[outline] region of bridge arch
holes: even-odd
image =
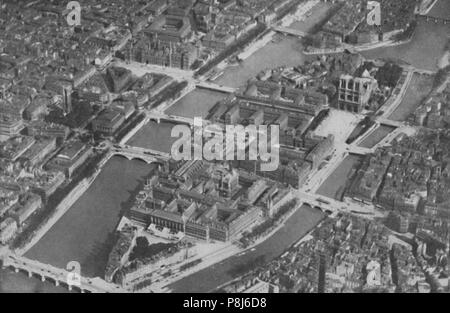
[[[135,156],[120,152],[117,152],[113,155],[115,156],[124,158],[128,160],[129,161],[138,160],[136,161],[141,161],[145,163],[150,164],[154,162],[153,160],[146,159],[145,157],[137,156]]]
[[[126,291],[118,285],[111,284],[97,277],[97,278],[92,279],[81,277],[81,286],[77,286],[69,285],[67,281],[67,276],[68,272],[66,270],[57,268],[47,264],[43,264],[38,261],[32,260],[19,256],[15,255],[9,252],[5,255],[0,255],[2,262],[2,266],[6,268],[10,267],[17,272],[23,272],[31,276],[35,276],[44,281],[48,280],[54,282],[56,286],[60,285],[70,290],[77,291],[82,293],[87,292],[93,293],[104,292],[111,292],[115,293]]]
[[[143,162],[148,164],[152,164],[154,162],[152,161],[146,160],[146,159],[141,157],[135,156],[136,157],[131,157],[130,161],[131,159],[132,161],[134,160]]]
[[[149,121],[159,124],[161,123],[161,119],[159,118],[151,117],[150,116]]]
[[[115,151],[114,156],[124,158],[128,160],[129,161],[133,160],[132,159],[131,157],[121,152],[116,152]]]
[[[151,163],[153,164],[157,167],[159,168],[163,168],[165,165],[165,163],[159,160],[155,161]]]
[[[48,276],[47,278],[46,276],[46,281],[53,283],[56,286],[60,286],[61,284],[61,282],[57,279],[53,278],[55,277]]]

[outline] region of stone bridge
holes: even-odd
[[[306,37],[307,35],[308,34],[300,30],[284,27],[278,26],[276,26],[272,28],[274,31],[291,35],[298,37]]]
[[[107,282],[100,278],[92,278],[80,277],[79,284],[73,285],[67,282],[70,272],[64,269],[61,269],[54,266],[42,263],[38,261],[32,260],[22,257],[16,255],[11,252],[6,252],[1,257],[3,268],[10,268],[17,272],[23,272],[30,277],[37,277],[41,279],[41,281],[52,281],[57,286],[63,286],[71,290],[77,290],[83,293],[123,293],[127,291],[119,286]]]
[[[435,17],[427,15],[418,15],[419,19],[425,20],[426,21],[433,22],[437,24],[442,24],[447,25],[445,24],[450,24],[450,17],[445,18],[441,17]]]
[[[170,154],[150,149],[124,145],[117,145],[113,147],[112,152],[115,155],[120,155],[125,157],[130,160],[137,159],[141,160],[149,164],[152,163],[163,163],[170,159]]]

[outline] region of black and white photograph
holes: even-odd
[[[314,294],[376,294],[450,293],[450,0],[0,0],[0,294],[67,293],[145,294],[152,303],[161,302],[179,312],[266,312],[292,300],[298,302]]]

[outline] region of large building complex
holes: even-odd
[[[357,113],[361,112],[369,103],[369,101],[373,93],[376,89],[378,87],[377,82],[374,78],[367,78],[353,77],[349,75],[343,75],[340,77],[339,86],[338,105],[339,109]]]
[[[136,204],[131,211],[131,218],[147,227],[152,224],[157,227],[167,228],[175,233],[181,232],[190,237],[205,241],[219,241],[226,242],[238,239],[243,232],[262,222],[264,216],[271,216],[276,213],[278,208],[293,197],[290,191],[275,183],[259,179],[258,177],[221,165],[215,165],[199,161],[188,161],[181,164],[173,164],[168,167],[176,166],[171,172],[160,172],[158,176],[148,179],[146,186],[136,199]]]

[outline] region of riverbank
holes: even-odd
[[[369,132],[367,132],[367,135],[362,138],[361,139],[358,143],[358,146],[365,148],[372,148],[382,141],[383,139],[395,130],[395,127],[388,126],[375,124],[376,127],[375,127],[373,131]]]
[[[195,75],[202,77],[208,72],[214,68],[220,71],[230,67],[229,66],[227,59],[237,53],[237,57],[242,60],[245,60],[266,46],[274,37],[276,33],[275,31],[271,30],[271,24],[262,31],[261,30],[255,35],[250,35],[249,39],[243,40],[241,44],[236,44],[234,48],[235,51],[231,53],[226,48],[227,53],[223,52],[220,54],[213,60],[198,71]],[[295,12],[287,15],[274,22],[274,24],[278,24],[283,27],[288,26],[296,22],[302,21],[307,18],[307,14],[317,5],[320,3],[320,0],[309,0],[306,2],[297,4]]]
[[[29,251],[60,219],[73,205],[88,189],[92,184],[100,173],[104,165],[110,159],[112,155],[109,153],[98,163],[96,172],[91,176],[83,179],[63,200],[56,208],[55,210],[48,220],[37,230],[36,230],[35,234],[28,243],[26,243],[24,247],[14,250],[14,253],[19,256],[23,255]]]
[[[244,51],[239,54],[238,57],[241,60],[245,60],[257,51],[262,48],[271,41],[276,33],[273,31],[269,31],[268,33],[263,36],[252,45],[251,45],[244,49]],[[228,66],[227,62],[223,61],[217,67],[218,70],[223,70]]]
[[[173,292],[209,292],[215,289],[219,286],[236,278],[233,275],[233,269],[240,266],[251,263],[263,257],[269,261],[281,255],[293,244],[302,238],[315,227],[323,219],[324,214],[319,210],[303,205],[295,211],[291,217],[269,238],[263,242],[236,255],[184,278],[168,286],[168,289]]]
[[[433,86],[434,80],[434,76],[421,74],[414,72],[411,76],[410,80],[406,88],[405,87],[402,91],[403,96],[398,98],[396,102],[388,112],[384,113],[384,116],[388,116],[388,119],[395,121],[404,121],[411,115],[427,96],[431,93]]]
[[[196,88],[177,101],[167,109],[164,112],[165,114],[179,116],[189,118],[199,117],[206,118],[211,108],[218,102],[224,99],[229,96],[229,94],[217,91],[210,90],[206,89]]]
[[[307,18],[307,14],[311,12],[314,8],[316,6],[322,2],[319,0],[309,0],[305,3],[299,4],[296,11],[292,14],[290,14],[285,17],[279,22],[280,26],[285,27],[291,26],[294,23],[303,21]]]
[[[240,50],[250,45],[257,40],[263,36],[269,30],[265,24],[257,24],[256,26],[243,35],[232,44],[226,48],[210,61],[198,70],[197,71],[194,76],[198,78],[202,78],[210,71],[216,67],[225,60],[235,54]]]
[[[22,273],[16,273],[8,269],[0,269],[0,294],[3,293],[71,293],[69,290],[61,286],[56,286],[48,281],[42,283],[41,279],[35,277],[29,278],[26,274]]]
[[[221,262],[229,258],[240,254],[244,254],[261,244],[265,241],[269,239],[285,225],[287,220],[289,220],[303,204],[299,200],[293,209],[290,210],[279,219],[276,222],[275,226],[268,231],[265,235],[258,238],[250,245],[244,248],[241,248],[236,245],[231,243],[220,249],[212,252],[211,254],[203,255],[200,257],[196,257],[196,259],[200,259],[201,263],[192,267],[185,271],[181,272],[176,271],[184,264],[194,261],[191,259],[183,263],[177,264],[177,268],[172,268],[170,269],[172,273],[176,273],[176,275],[168,277],[161,281],[154,283],[146,289],[140,291],[164,292],[168,292],[167,286],[176,282],[177,281],[194,274],[213,265]]]
[[[362,158],[359,156],[354,155],[350,155],[345,158],[337,168],[332,172],[320,186],[316,193],[323,196],[335,199],[340,201],[343,197],[345,189],[346,184],[348,180],[351,175],[352,171]]]
[[[450,25],[439,24],[429,21],[423,20],[419,20],[411,40],[404,44],[383,47],[360,52],[368,59],[380,59],[401,60],[417,69],[432,71],[438,71],[438,66],[437,65],[439,58],[441,58],[448,40],[448,36],[450,29]]]
[[[366,44],[360,45],[355,45],[345,44],[341,46],[335,48],[329,49],[317,49],[308,47],[304,52],[305,55],[316,55],[331,54],[335,54],[342,53],[347,50],[355,53],[360,52],[364,52],[372,50],[377,49],[392,47],[403,45],[411,42],[412,38],[400,41],[389,40]]]
[[[282,19],[278,22],[281,27],[286,27],[290,26],[295,23],[303,21],[307,18],[307,14],[311,12],[314,8],[316,6],[322,2],[319,0],[310,0],[305,3],[299,4],[295,13],[287,15]],[[245,60],[251,56],[256,52],[271,42],[277,33],[272,30],[270,30],[258,39],[254,41],[254,43],[244,47],[243,51],[238,55],[238,59]],[[224,59],[216,68],[219,70],[223,70],[230,65]]]
[[[440,0],[432,0],[426,7],[421,10],[419,9],[417,13],[419,13],[421,15],[427,15],[431,12],[434,7],[438,2]]]
[[[450,66],[450,51],[446,51],[442,57],[439,61],[438,63],[438,67],[439,69],[443,69],[449,66]],[[449,43],[450,41],[450,36],[449,38]]]
[[[154,171],[155,166],[141,161],[130,161],[124,157],[114,156],[109,159],[91,185],[83,194],[46,234],[26,253],[25,257],[58,267],[63,269],[69,261],[78,261],[81,265],[82,275],[86,277],[103,277],[110,250],[115,241],[115,230],[120,220],[133,204],[138,190],[145,182],[145,178]]]
[[[308,241],[314,238],[312,234],[314,231],[314,229],[321,227],[323,224],[327,219],[325,216],[317,225],[308,232],[300,239],[285,250],[281,255],[274,259],[274,260],[280,257],[284,257],[290,250],[297,247],[303,243]],[[246,273],[234,279],[219,286],[213,291],[211,292],[219,292],[225,287],[236,282],[237,282],[250,274],[251,273]]]

